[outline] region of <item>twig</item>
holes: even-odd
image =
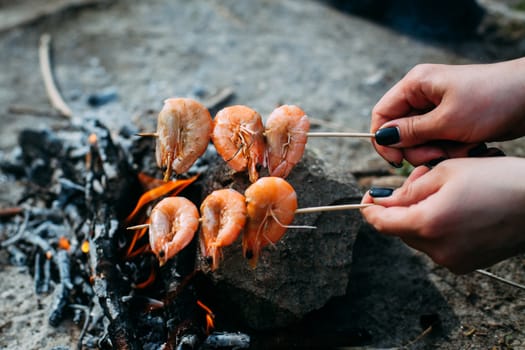
[[[10,207],[8,208],[4,208],[0,209],[0,217],[9,217],[14,216],[23,212],[24,209],[21,207]]]
[[[48,34],[43,34],[40,39],[39,54],[39,59],[41,72],[44,82],[46,91],[50,100],[52,106],[60,112],[64,117],[72,118],[73,113],[69,107],[65,102],[59,92],[54,81],[51,67],[50,56],[50,48],[51,36]]]
[[[474,271],[490,278],[494,279],[498,281],[512,286],[520,289],[525,290],[525,285],[520,284],[510,280],[500,277],[485,270],[481,269],[478,269]]]
[[[0,247],[4,248],[19,241],[25,234],[26,230],[29,220],[29,212],[25,210],[24,215],[24,220],[21,225],[20,225],[17,233],[13,236],[8,239],[4,240],[6,241],[1,242]]]
[[[36,108],[32,106],[26,105],[10,105],[8,108],[8,112],[14,114],[28,115],[43,116],[56,116],[57,114],[58,113],[54,110],[50,109],[42,109]]]
[[[73,309],[82,311],[84,314],[84,321],[83,325],[77,344],[77,350],[82,350],[82,345],[83,339],[87,331],[87,330],[89,323],[90,316],[90,312],[89,308],[85,305],[77,304],[70,304],[69,307],[73,308]]]
[[[417,342],[419,341],[429,334],[433,330],[433,326],[431,325],[428,327],[414,339],[405,345],[400,348],[405,349],[406,349],[413,345]]]

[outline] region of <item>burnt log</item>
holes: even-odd
[[[324,212],[296,215],[293,225],[314,225],[318,229],[288,229],[283,239],[273,246],[264,248],[256,268],[252,269],[242,254],[240,238],[231,246],[223,249],[223,259],[217,271],[210,272],[205,256],[199,258],[200,268],[208,272],[208,276],[214,285],[212,297],[217,305],[226,306],[224,312],[230,315],[235,315],[241,323],[260,330],[287,326],[303,317],[310,312],[324,306],[331,298],[345,294],[349,280],[349,275],[352,259],[352,249],[362,221],[360,213],[355,211],[344,211],[340,212]],[[360,202],[361,194],[351,173],[333,171],[311,152],[306,152],[302,160],[295,168],[287,179],[296,191],[300,208],[316,206],[355,203]],[[216,160],[204,176],[204,189],[208,193],[220,188],[231,187],[242,193],[249,184],[247,177],[241,173],[233,174],[222,160]],[[221,310],[217,308],[217,314],[221,314]]]

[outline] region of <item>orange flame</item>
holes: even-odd
[[[151,285],[155,280],[156,276],[156,272],[154,266],[152,265],[150,274],[146,280],[140,283],[134,285],[134,288],[138,289],[142,289],[147,287]]]
[[[86,254],[89,253],[90,248],[89,243],[87,240],[84,240],[81,245],[81,251]]]
[[[143,207],[150,202],[170,193],[174,195],[178,194],[197,179],[198,175],[196,175],[188,179],[181,179],[173,181],[163,182],[162,181],[162,185],[156,187],[145,192],[140,198],[135,208],[129,216],[124,221],[129,224]],[[153,179],[148,177],[144,174],[139,175],[139,180],[146,182],[154,182],[158,179]]]
[[[93,145],[97,143],[97,135],[95,133],[91,133],[88,137],[88,140],[89,144]]]
[[[206,313],[206,318],[205,316],[206,322],[206,333],[208,336],[215,327],[214,321],[215,317],[215,316],[211,309],[202,302],[199,300],[197,300],[197,305],[203,309]]]
[[[59,248],[64,250],[69,251],[71,245],[69,241],[66,237],[62,236],[61,236],[58,241],[58,246]]]

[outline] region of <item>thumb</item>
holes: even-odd
[[[369,194],[373,203],[386,207],[407,207],[418,203],[438,191],[442,184],[442,178],[441,173],[437,167],[431,170],[423,165],[415,169],[410,176],[401,187],[392,192],[391,196],[379,196],[375,197],[375,192],[372,188],[368,194]]]
[[[442,118],[439,117],[439,107],[427,113],[405,117],[389,121],[381,126],[375,133],[375,140],[378,145],[402,148],[423,144],[433,140],[446,140],[446,130],[451,128],[446,126]]]

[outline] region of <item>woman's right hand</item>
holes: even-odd
[[[451,158],[468,156],[470,151],[483,150],[479,143],[512,139],[525,135],[525,58],[500,63],[480,65],[447,65],[425,64],[416,66],[401,80],[385,94],[372,111],[371,132],[377,132],[374,145],[379,154],[392,164],[401,164],[403,158],[415,165],[424,164],[437,159]]]

